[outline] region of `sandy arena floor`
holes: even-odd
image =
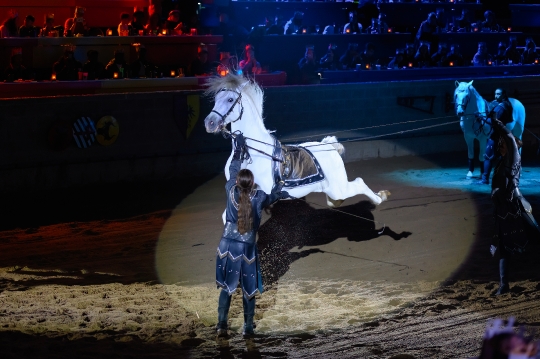
[[[464,177],[466,171],[454,154],[435,158],[405,157],[354,162],[347,165],[350,179],[359,176],[375,191],[386,188],[392,192],[390,200],[375,208],[363,197],[349,198],[339,210],[355,216],[327,210],[323,194],[310,194],[305,200],[281,201],[267,211],[257,239],[267,291],[257,299],[256,322],[257,337],[244,340],[239,332],[243,321],[240,295],[235,296],[230,315],[232,329],[230,339],[216,339],[214,330],[218,292],[214,284],[216,247],[222,230],[221,214],[225,206],[224,177],[198,178],[182,183],[174,182],[116,185],[6,198],[1,208],[0,243],[0,349],[3,358],[280,358],[468,358],[478,355],[487,319],[512,316],[533,336],[540,325],[540,274],[536,261],[540,241],[531,241],[525,254],[511,261],[511,293],[494,298],[498,280],[497,263],[488,252],[492,227],[489,187],[475,185]],[[526,161],[521,188],[535,209],[540,205],[540,169],[537,161]]]

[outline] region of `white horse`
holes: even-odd
[[[468,156],[470,163],[469,170],[466,177],[472,177],[474,168],[474,139],[479,140],[479,161],[483,162],[486,148],[486,144],[492,128],[488,125],[484,127],[477,121],[475,114],[485,117],[488,111],[488,104],[472,85],[473,81],[467,82],[460,82],[456,81],[456,88],[454,94],[454,99],[456,115],[461,116],[460,125],[463,132],[468,149]],[[525,108],[521,102],[513,98],[508,98],[513,108],[512,116],[514,121],[508,123],[506,126],[512,133],[517,138],[521,139],[525,123]]]
[[[240,131],[246,139],[246,144],[253,149],[248,150],[252,161],[244,161],[241,166],[252,171],[256,182],[265,193],[270,193],[275,183],[272,165],[274,160],[271,156],[275,147],[274,138],[264,125],[263,120],[263,91],[256,83],[247,80],[241,76],[229,74],[224,77],[217,77],[209,80],[206,94],[214,96],[215,105],[212,111],[204,121],[207,132],[212,133],[218,133],[231,122],[231,132]],[[339,144],[334,136],[327,136],[320,142],[309,142],[298,145],[308,148],[316,158],[326,178],[321,181],[291,188],[283,187],[290,195],[296,198],[303,197],[312,192],[324,192],[327,196],[327,204],[331,207],[337,207],[347,198],[362,194],[366,195],[373,204],[377,205],[386,200],[390,194],[387,190],[375,193],[359,178],[349,182],[341,155],[344,151],[343,145]],[[225,167],[225,177],[229,180],[229,167],[233,154],[232,150]]]

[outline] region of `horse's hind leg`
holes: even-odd
[[[381,191],[376,194],[366,185],[362,179],[358,177],[354,181],[348,182],[343,186],[336,186],[337,188],[327,191],[326,193],[330,200],[331,200],[329,204],[334,202],[341,201],[341,202],[345,199],[357,195],[362,194],[366,195],[373,204],[378,205],[388,198],[391,192],[385,191]]]
[[[328,208],[329,207],[333,208],[340,207],[344,200],[335,200],[331,198],[327,195],[326,196]]]
[[[471,178],[473,176],[474,168],[474,137],[472,136],[465,136],[465,140],[467,145],[468,153],[468,163],[469,167],[468,172],[466,176],[467,178]]]

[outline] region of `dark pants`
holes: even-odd
[[[482,177],[482,181],[489,184],[490,174],[495,156],[495,141],[490,138],[487,141],[486,149],[484,157],[483,170]]]
[[[500,284],[500,288],[509,289],[508,272],[509,262],[511,253],[507,251],[504,247],[505,246],[500,246],[499,251],[499,262]]]
[[[218,305],[218,322],[217,329],[228,329],[228,314],[232,297],[226,290],[221,290]],[[253,332],[253,322],[255,307],[255,296],[248,300],[244,294],[243,297],[244,323],[246,332]]]

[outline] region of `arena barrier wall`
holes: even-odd
[[[201,91],[168,91],[145,93],[105,94],[82,96],[61,96],[46,98],[25,98],[0,100],[0,187],[2,192],[45,190],[92,184],[163,179],[215,174],[221,172],[231,149],[231,143],[220,136],[206,133],[203,122],[213,105],[212,100],[202,97]],[[427,154],[460,151],[466,152],[466,146],[454,112],[452,100],[455,80],[424,81],[273,87],[265,88],[264,110],[266,127],[285,143],[296,143],[306,140],[320,140],[325,134],[334,133],[343,141],[346,148],[345,161],[352,161],[371,158]],[[50,130],[57,121],[72,123],[81,116],[89,117],[96,123],[102,116],[114,116],[119,124],[119,135],[116,142],[108,146],[95,143],[88,148],[78,148],[73,141],[66,149],[59,151],[52,149],[49,142]],[[537,76],[475,80],[474,85],[489,100],[497,86],[504,86],[511,96],[519,99],[524,103],[527,113],[526,127],[533,130],[540,129],[540,93]],[[526,133],[524,137],[525,143],[536,150],[534,138]],[[454,121],[452,124],[420,130],[415,129]],[[395,126],[390,124],[406,121],[417,121]],[[349,129],[358,129],[354,131],[335,133]],[[292,139],[299,136],[309,136],[304,139]],[[371,138],[363,141],[355,141],[360,138]]]

